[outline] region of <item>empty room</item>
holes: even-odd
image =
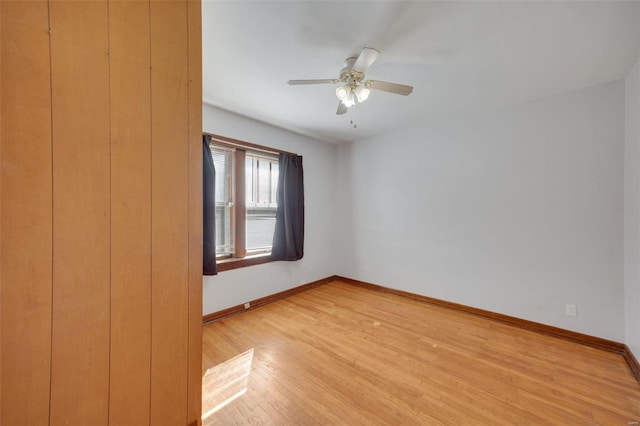
[[[225,145],[251,153],[253,143],[269,152],[301,155],[304,172],[304,247],[292,249],[290,259],[243,267],[243,261],[261,262],[260,250],[277,239],[259,243],[260,221],[269,222],[267,186],[257,191],[260,164],[246,171],[246,245],[239,256],[232,254],[229,196],[216,193],[217,274],[204,277],[203,423],[211,424],[631,424],[640,420],[640,386],[627,361],[640,350],[638,231],[638,171],[640,3],[622,2],[203,2],[203,129],[214,152],[217,191],[229,184]],[[346,107],[339,90],[346,86],[356,104]]]
[[[2,0],[0,8],[0,425],[7,425],[406,425],[639,425],[640,417],[640,1],[454,1]]]

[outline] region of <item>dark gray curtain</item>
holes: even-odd
[[[304,194],[302,156],[280,153],[279,158],[279,175],[277,193],[277,206],[275,227],[272,250],[272,260],[294,261],[303,258],[304,232]]]
[[[215,220],[215,170],[213,160],[209,146],[211,137],[207,135],[203,135],[203,233],[203,275],[217,275],[216,255]]]

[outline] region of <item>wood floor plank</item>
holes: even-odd
[[[334,282],[205,327],[203,333],[203,373],[220,367],[243,352],[254,351],[245,391],[214,412],[203,402],[203,425],[226,424],[521,424],[625,424],[640,420],[640,387],[621,356],[459,312],[392,295]],[[228,380],[233,380],[233,373],[225,376],[206,375],[203,380],[203,400]]]

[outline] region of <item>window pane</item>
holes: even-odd
[[[210,145],[216,173],[215,195],[216,203],[216,256],[228,256],[233,254],[235,249],[234,205],[233,200],[233,156],[234,150],[222,147]]]
[[[258,160],[258,175],[259,179],[258,186],[258,198],[257,202],[261,204],[268,204],[270,201],[270,197],[271,193],[270,189],[271,185],[271,175],[270,168],[271,162],[263,160]]]
[[[254,203],[257,196],[255,189],[257,184],[257,175],[254,173],[256,169],[256,163],[257,159],[249,154],[247,154],[245,158],[245,167],[246,201],[247,205]]]
[[[247,243],[247,251],[252,251],[270,249],[272,245],[275,224],[276,208],[268,208],[247,208],[246,235]]]
[[[271,179],[272,183],[271,190],[271,203],[273,203],[277,205],[277,186],[279,174],[279,165],[277,162],[273,162],[271,168]]]
[[[216,203],[216,210],[215,208],[216,216],[216,255],[230,255],[233,251],[231,234],[231,225],[230,227],[231,218],[230,207]]]
[[[229,201],[229,181],[231,178],[230,174],[231,160],[230,153],[225,150],[217,149],[219,148],[212,147],[212,154],[216,173],[215,194],[216,202],[224,202]]]
[[[275,226],[276,204],[275,194],[278,176],[278,166],[277,159],[255,154],[247,153],[245,164],[247,213],[246,220],[246,247],[248,252],[255,251],[270,250],[272,243]]]

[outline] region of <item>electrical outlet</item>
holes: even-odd
[[[577,309],[576,305],[570,304],[566,304],[566,315],[569,317],[577,317]]]
[[[248,302],[246,303],[244,303],[244,308],[245,310],[250,308],[250,303]]]

